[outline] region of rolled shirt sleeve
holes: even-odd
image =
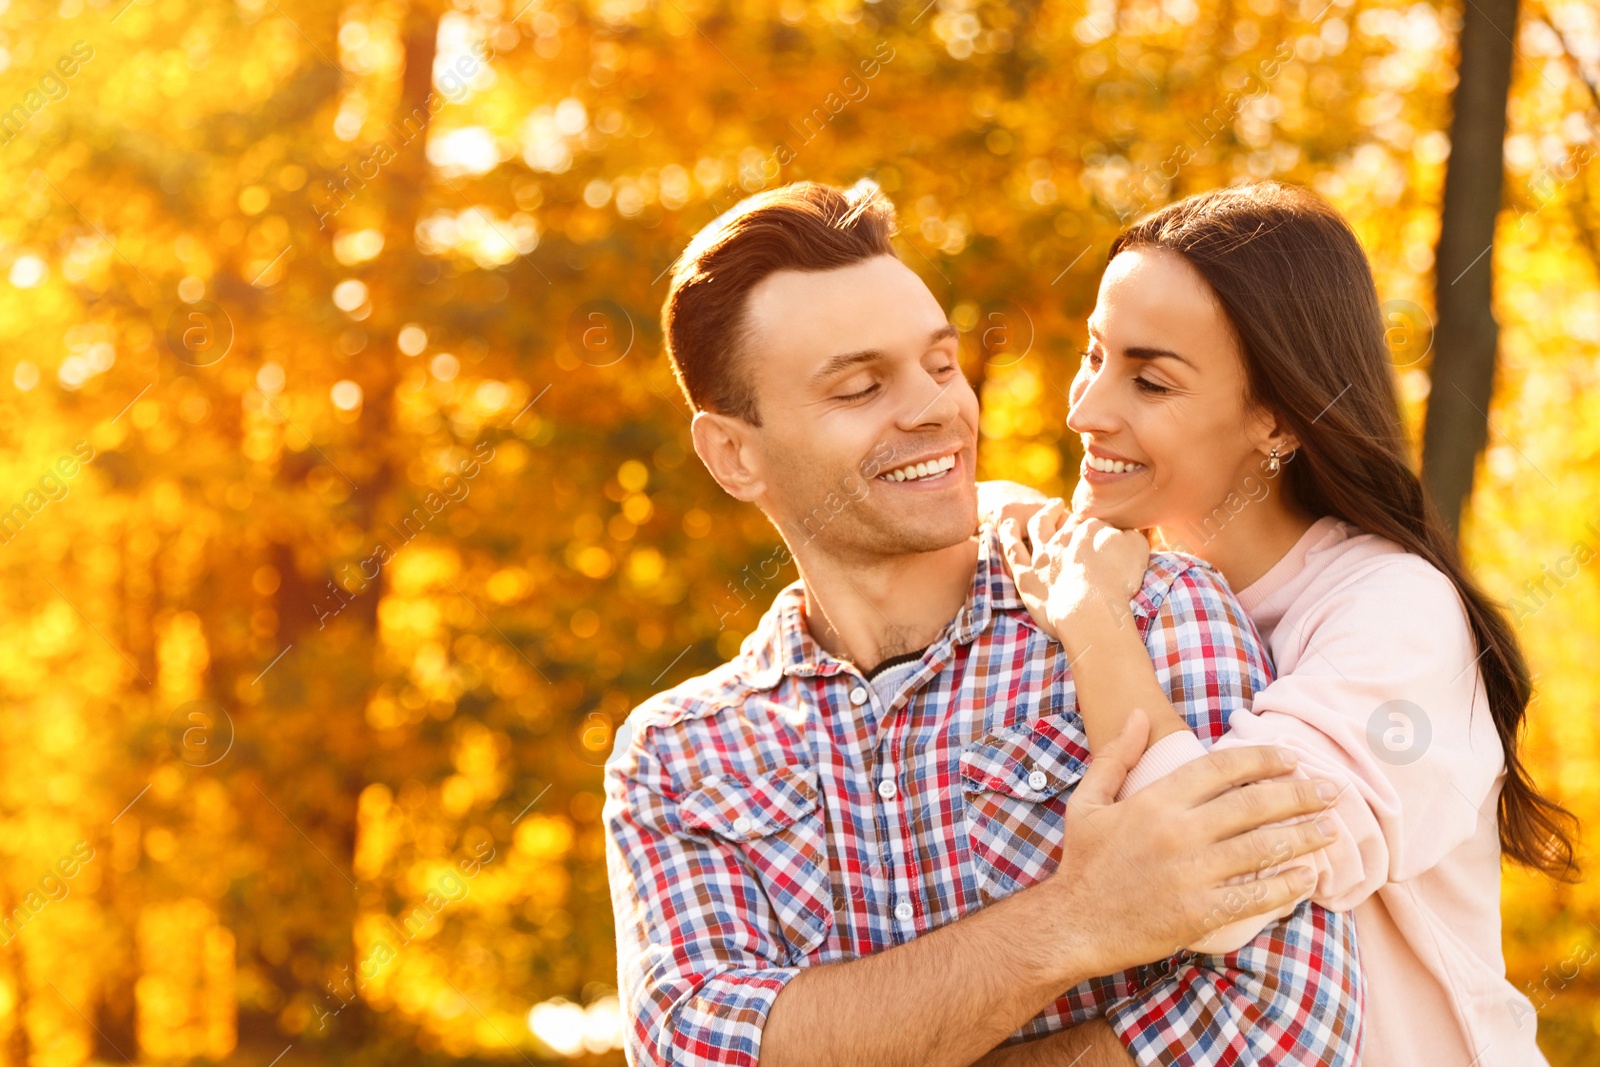
[[[684,830],[672,785],[649,749],[649,731],[640,731],[607,767],[604,819],[607,832],[606,855],[617,938],[620,999],[623,1005],[626,1056],[630,1065],[689,1067],[693,1065],[757,1066],[763,1029],[777,995],[800,970],[787,964],[787,951],[765,895],[726,844]]]

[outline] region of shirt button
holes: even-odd
[[[1035,770],[1029,774],[1027,781],[1030,788],[1036,790],[1041,790],[1046,787],[1048,780],[1044,772]]]
[[[867,702],[868,696],[865,687],[857,686],[849,693],[849,699],[852,705],[859,706]]]
[[[749,818],[741,816],[735,819],[733,823],[733,827],[736,832],[745,833],[750,829],[752,824]]]
[[[894,912],[895,918],[901,922],[907,922],[911,920],[913,913],[913,906],[908,902],[902,902],[895,907]]]
[[[895,796],[897,791],[895,783],[891,780],[885,779],[879,782],[877,789],[878,795],[885,800],[891,799]]]

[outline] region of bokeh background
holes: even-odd
[[[731,655],[789,571],[770,577],[774,531],[720,494],[688,449],[688,412],[663,359],[657,318],[669,263],[694,232],[747,193],[791,179],[875,180],[900,206],[902,255],[950,309],[983,401],[981,472],[1066,493],[1077,461],[1064,395],[1109,240],[1124,219],[1188,193],[1267,175],[1316,187],[1350,216],[1374,261],[1416,439],[1435,376],[1434,271],[1462,17],[1475,0],[462,0],[0,1],[0,824],[0,1065],[622,1062],[601,824],[602,765],[633,704]],[[1600,816],[1596,726],[1600,690],[1600,166],[1591,164],[1600,114],[1600,16],[1590,0],[1528,0],[1515,12],[1500,232],[1487,256],[1502,330],[1487,432],[1461,534],[1476,573],[1512,607],[1539,679],[1526,750],[1543,785],[1584,817]],[[1508,870],[1504,904],[1509,972],[1540,1008],[1540,1040],[1561,1067],[1600,1062],[1600,904],[1592,883],[1564,887]]]

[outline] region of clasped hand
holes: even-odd
[[[1141,531],[1120,529],[1100,520],[1069,511],[1059,497],[1042,505],[1012,502],[1000,510],[998,531],[1006,564],[1028,611],[1037,624],[1073,651],[1093,617],[1105,618],[1099,613],[1108,611],[1120,622],[1130,613],[1129,602],[1142,585],[1150,554],[1149,538]]]

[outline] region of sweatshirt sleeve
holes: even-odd
[[[1311,899],[1332,910],[1352,910],[1387,881],[1402,881],[1427,870],[1475,833],[1479,818],[1491,818],[1504,757],[1483,689],[1472,636],[1457,592],[1447,577],[1417,557],[1399,554],[1347,582],[1308,611],[1296,612],[1281,625],[1293,627],[1279,651],[1287,671],[1255,695],[1248,709],[1234,712],[1217,747],[1248,744],[1279,745],[1299,755],[1294,777],[1328,778],[1341,790],[1328,812],[1337,822],[1338,839],[1325,850],[1293,862],[1312,866],[1319,877]],[[1223,951],[1260,931],[1270,915],[1223,926],[1205,940],[1206,951]],[[1152,770],[1135,767],[1141,785],[1182,760],[1181,753],[1151,749]],[[1200,745],[1191,745],[1186,755],[1198,756]]]

